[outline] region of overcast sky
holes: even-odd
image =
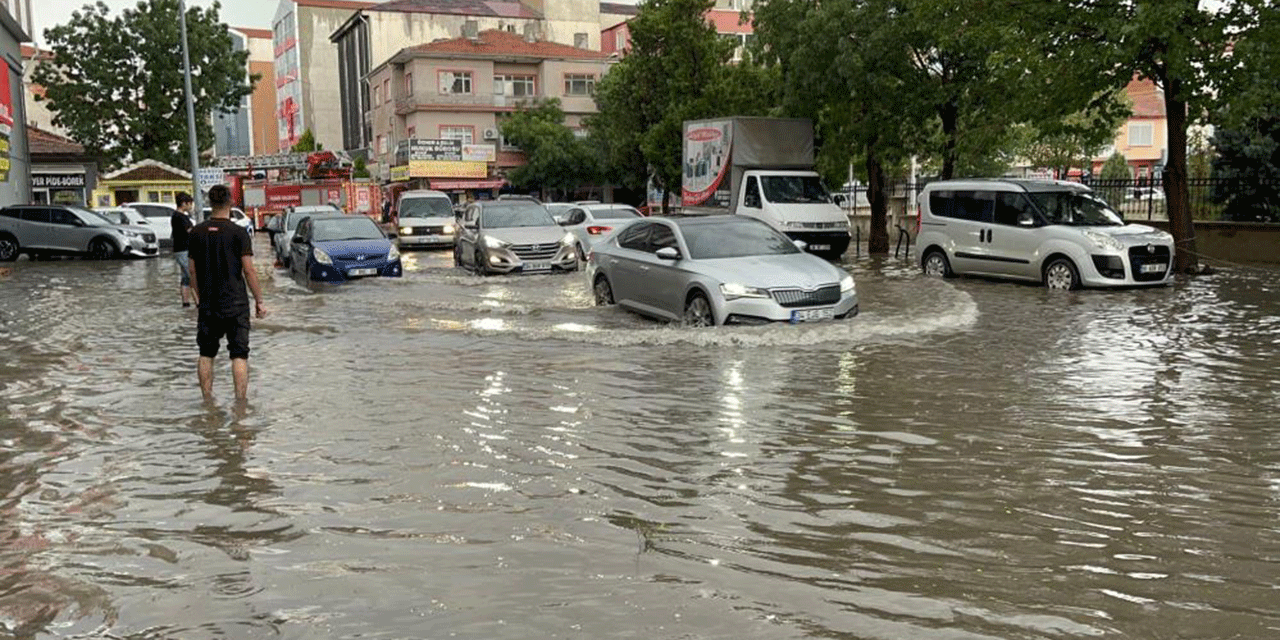
[[[221,16],[223,21],[231,26],[270,29],[279,0],[221,0]],[[32,0],[32,4],[35,32],[32,36],[36,42],[43,44],[43,33],[45,29],[69,20],[72,12],[90,3],[89,0]],[[117,15],[122,9],[137,5],[137,0],[103,0],[111,10],[113,15]],[[212,0],[187,0],[189,5],[206,7],[213,4]]]

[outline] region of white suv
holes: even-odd
[[[1167,284],[1171,276],[1172,235],[1148,225],[1128,224],[1104,201],[1083,185],[1069,181],[991,180],[951,180],[929,183],[919,197],[919,223],[915,257],[927,275],[971,274],[1042,282],[1051,289],[1073,289],[1081,287],[1156,286]]]

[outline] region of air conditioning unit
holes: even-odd
[[[499,135],[498,129],[494,128],[487,128],[483,130],[483,138],[486,140],[497,140]]]

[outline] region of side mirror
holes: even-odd
[[[796,248],[802,251],[806,250],[808,245],[805,241],[796,239],[798,240],[793,240],[793,244],[797,247]]]
[[[561,226],[567,226],[568,224],[567,218],[563,216],[553,216],[557,224]]]
[[[681,257],[679,250],[674,247],[664,247],[659,249],[655,253],[656,257],[662,260],[675,261],[679,260]]]
[[[292,238],[291,242],[296,244],[300,244],[305,243],[305,238],[304,238],[300,236],[296,235]]]

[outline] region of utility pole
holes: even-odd
[[[188,125],[193,204],[194,213],[193,218],[200,222],[203,215],[203,200],[199,184],[199,160],[198,155],[196,125],[191,78],[186,20],[186,9],[185,0],[179,0],[180,16],[180,26],[184,75],[185,96]]]

